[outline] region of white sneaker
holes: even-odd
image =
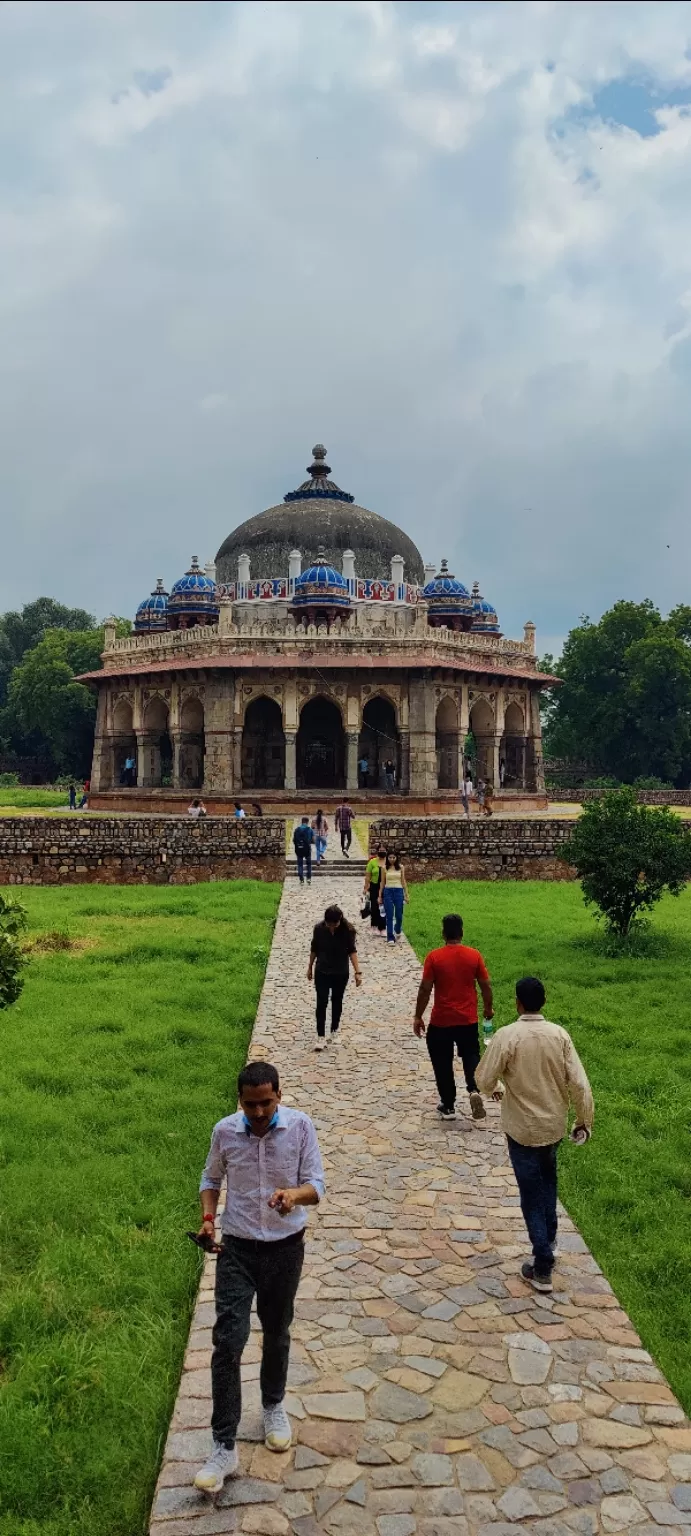
[[[268,1449],[277,1452],[284,1452],[290,1448],[292,1441],[292,1429],[283,1402],[276,1405],[263,1406],[263,1415],[265,1435],[265,1444]]]
[[[314,1048],[316,1052],[321,1052],[325,1050],[326,1046],[326,1040],[322,1037],[318,1037]]]
[[[330,1044],[334,1047],[340,1048],[342,1041],[340,1029],[339,1030],[331,1032],[330,1039]]]
[[[209,1493],[218,1493],[222,1491],[226,1478],[237,1476],[239,1469],[239,1458],[236,1446],[230,1449],[214,1441],[211,1457],[195,1476],[194,1487]]]

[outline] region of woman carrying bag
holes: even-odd
[[[382,917],[380,910],[382,873],[385,866],[386,858],[385,849],[380,848],[376,854],[370,856],[367,863],[363,890],[364,902],[362,912],[363,917],[369,915],[371,929],[378,934],[385,930],[385,921]]]
[[[399,855],[395,852],[388,852],[382,875],[383,902],[385,911],[387,939],[388,943],[395,943],[396,937],[402,933],[403,908],[409,897],[404,867],[401,864]]]

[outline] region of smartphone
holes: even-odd
[[[193,1243],[207,1253],[212,1253],[217,1251],[217,1246],[213,1234],[205,1232],[201,1234],[193,1231],[187,1231],[186,1235]]]

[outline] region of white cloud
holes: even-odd
[[[299,483],[312,442],[326,440],[335,477],[361,500],[405,525],[431,559],[447,554],[458,575],[479,580],[510,631],[531,614],[541,633],[562,636],[583,610],[595,614],[617,597],[651,595],[665,607],[688,596],[691,367],[691,208],[687,194],[691,115],[671,92],[691,84],[691,3],[480,4],[298,3],[70,3],[0,7],[0,459],[7,524],[0,609],[46,591],[102,612],[132,608],[160,570],[172,581],[187,564],[191,542],[215,549],[232,526]],[[659,133],[649,137],[592,113],[601,86],[647,79]]]

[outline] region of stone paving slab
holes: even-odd
[[[495,1105],[483,1127],[472,1122],[461,1090],[457,1122],[440,1124],[426,1048],[412,1034],[411,1021],[420,967],[407,941],[390,947],[358,919],[355,883],[335,872],[310,890],[286,880],[249,1057],[273,1059],[280,1067],[286,1101],[308,1110],[317,1126],[326,1168],[327,1197],[311,1218],[304,1273],[296,1307],[288,1402],[297,1444],[279,1457],[263,1447],[258,1396],[259,1339],[256,1320],[243,1362],[244,1412],[239,1439],[241,1474],[214,1503],[190,1485],[210,1446],[210,1364],[214,1259],[206,1263],[152,1515],[151,1536],[217,1536],[232,1531],[268,1536],[514,1536],[587,1536],[631,1530],[638,1536],[676,1536],[691,1525],[691,1426],[570,1220],[562,1212],[554,1293],[539,1297],[518,1277],[527,1242]],[[311,925],[334,900],[357,923],[364,986],[346,991],[342,1047],[314,1054],[313,994],[305,978]]]

